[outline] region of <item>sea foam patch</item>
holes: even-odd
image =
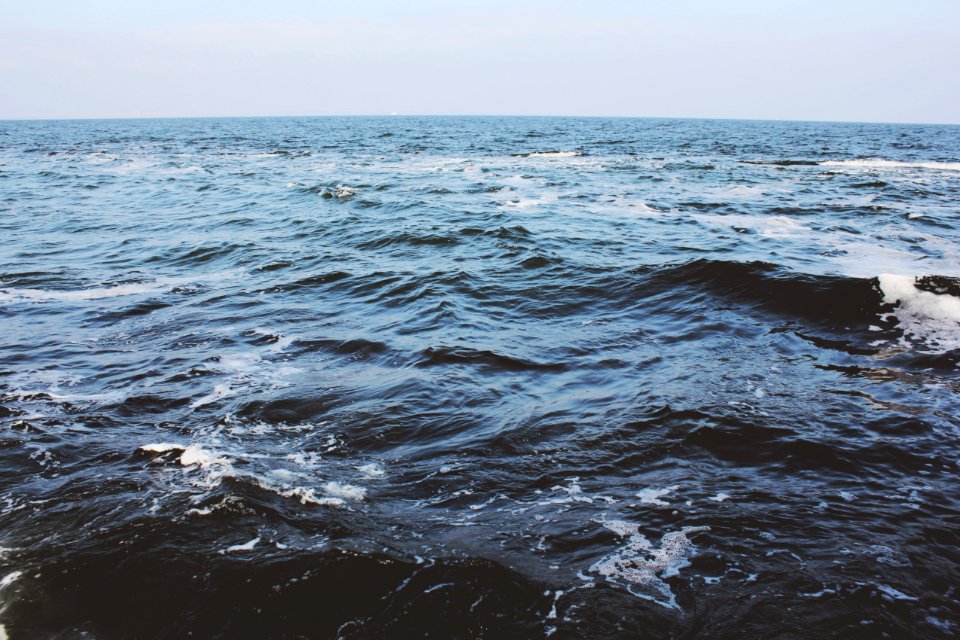
[[[918,289],[916,277],[890,274],[878,275],[879,286],[886,303],[896,305],[893,312],[899,322],[905,338],[922,341],[926,346],[941,350],[960,349],[960,299],[947,293],[936,293]]]
[[[168,463],[175,461],[189,472],[190,484],[204,491],[217,487],[227,478],[243,480],[282,497],[296,500],[305,505],[332,506],[342,506],[348,502],[364,502],[367,496],[367,489],[342,481],[330,480],[322,482],[312,474],[313,467],[297,470],[273,468],[263,472],[256,471],[238,470],[238,466],[243,467],[255,460],[263,461],[264,456],[245,456],[242,452],[222,453],[198,444],[185,445],[167,442],[144,444],[138,449],[143,452],[163,457]],[[210,510],[192,509],[191,512],[200,515],[207,515]]]
[[[625,544],[614,552],[592,565],[590,571],[599,574],[614,584],[622,584],[635,596],[652,601],[667,608],[679,610],[674,594],[664,579],[678,575],[680,569],[689,565],[688,557],[697,550],[688,536],[709,531],[709,526],[687,526],[678,531],[668,532],[661,537],[660,546],[655,548],[640,531],[637,524],[624,521],[602,521],[603,525],[625,540]],[[655,595],[638,591],[637,586],[653,591]]]
[[[845,167],[863,169],[921,169],[947,171],[960,171],[960,163],[956,162],[920,162],[898,161],[876,158],[870,159],[860,159],[827,161],[820,163],[820,166],[835,167]]]

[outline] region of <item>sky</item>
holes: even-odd
[[[0,0],[0,119],[311,115],[550,115],[688,117],[960,124],[960,0],[272,0],[268,1],[220,0]]]

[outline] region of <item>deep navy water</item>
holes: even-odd
[[[960,127],[637,119],[394,117],[0,122],[0,623],[9,638],[953,638],[960,632],[960,495],[957,482],[960,416]]]

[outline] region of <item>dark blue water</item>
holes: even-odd
[[[10,638],[634,638],[955,637],[960,630],[960,497],[956,478],[960,418],[960,127],[678,120],[399,117],[0,123],[0,621]]]

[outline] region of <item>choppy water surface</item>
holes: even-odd
[[[960,127],[603,119],[399,118],[0,123],[0,618],[10,638],[346,637],[578,638],[665,637],[955,637],[960,631],[957,463],[960,404]]]

